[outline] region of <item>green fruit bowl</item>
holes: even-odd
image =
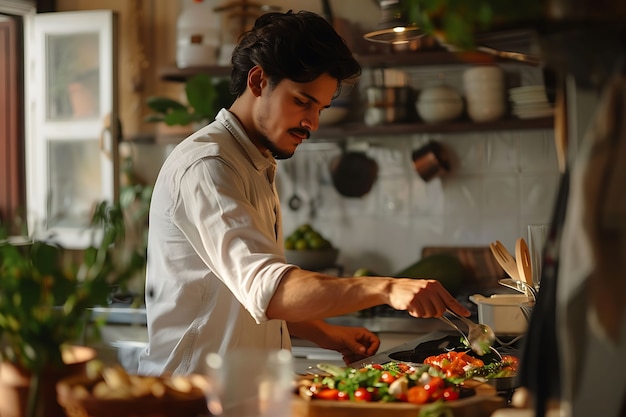
[[[337,258],[338,258],[339,250],[335,248],[329,248],[327,249],[321,249],[315,250],[311,249],[307,250],[292,250],[286,249],[285,252],[287,262],[298,266],[304,269],[317,271],[335,266]]]

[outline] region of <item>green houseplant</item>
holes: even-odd
[[[8,238],[5,232],[0,231],[0,347],[0,360],[9,362],[32,375],[28,408],[28,416],[38,415],[39,394],[42,382],[41,378],[46,368],[63,368],[62,349],[68,344],[77,343],[89,318],[89,308],[106,304],[109,297],[116,288],[123,287],[129,278],[145,264],[145,253],[139,251],[122,251],[115,249],[125,237],[124,214],[119,206],[102,203],[95,208],[92,222],[94,229],[102,232],[102,239],[85,250],[79,257],[50,241],[35,241],[17,244]]]
[[[188,79],[185,84],[186,103],[171,98],[158,96],[151,96],[146,99],[146,105],[154,112],[143,119],[147,122],[162,122],[169,126],[178,125],[187,125],[197,123],[207,123],[213,120],[219,110],[224,107],[229,107],[233,100],[233,96],[229,91],[229,81],[225,79],[217,79],[205,74],[198,74]]]
[[[478,32],[505,27],[509,28],[528,23],[537,23],[544,14],[545,3],[537,0],[522,2],[515,0],[402,0],[401,5],[409,20],[415,23],[428,34],[433,36],[446,44],[462,50],[471,50],[475,48],[475,36]]]

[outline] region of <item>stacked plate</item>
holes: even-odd
[[[534,85],[532,86],[525,86],[508,89],[509,99],[512,104],[512,113],[522,119],[527,119],[549,117],[554,114],[554,110],[553,106],[548,100],[546,91],[544,85]]]

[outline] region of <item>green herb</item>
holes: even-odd
[[[419,413],[418,417],[454,417],[454,414],[451,408],[442,400],[439,400],[434,403],[422,406]]]

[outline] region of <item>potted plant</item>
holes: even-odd
[[[145,254],[139,251],[123,254],[115,248],[124,238],[124,223],[122,211],[118,205],[111,206],[103,202],[96,207],[93,218],[94,235],[96,229],[100,229],[102,237],[100,242],[85,250],[79,257],[50,241],[37,241],[19,242],[9,239],[5,232],[0,232],[0,361],[17,369],[19,373],[30,377],[30,387],[26,409],[28,417],[35,417],[45,407],[46,416],[55,414],[40,395],[50,395],[50,389],[44,390],[44,384],[55,386],[53,381],[47,380],[51,370],[59,370],[64,367],[63,354],[65,347],[79,340],[89,316],[89,309],[94,306],[105,305],[113,290],[124,285],[128,278],[145,265]],[[3,395],[1,407],[24,408],[24,398],[18,399],[18,404],[10,405]],[[53,406],[58,405],[54,397]]]
[[[232,105],[233,97],[229,90],[229,81],[225,79],[215,79],[206,74],[198,74],[188,79],[185,84],[186,103],[167,97],[151,96],[146,99],[146,104],[154,113],[147,116],[144,120],[148,122],[162,122],[169,126],[180,125],[188,125],[211,122],[221,108]]]

